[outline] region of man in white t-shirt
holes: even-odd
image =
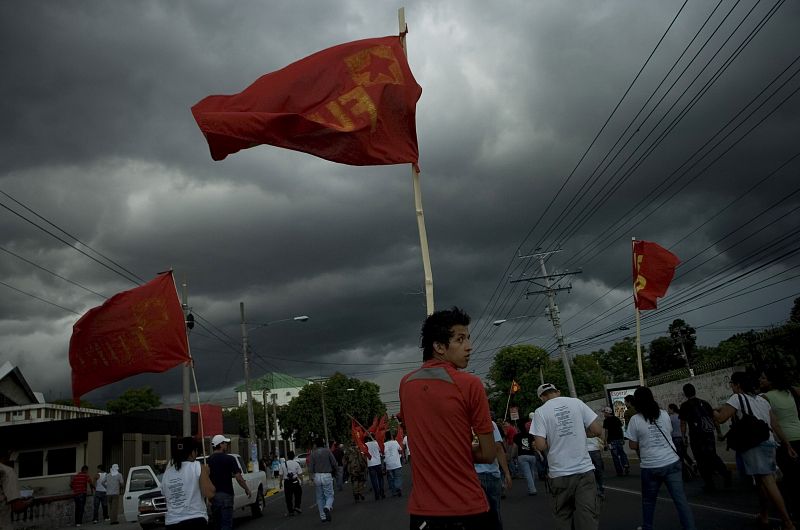
[[[376,501],[385,498],[384,486],[382,468],[381,453],[379,445],[372,433],[368,433],[365,444],[369,452],[368,471],[374,495]]]
[[[402,449],[400,445],[395,439],[391,431],[386,431],[386,440],[384,443],[384,459],[389,489],[392,496],[402,497],[402,463],[401,459]]]
[[[596,413],[581,401],[575,398],[563,397],[553,384],[546,383],[538,386],[537,393],[544,404],[535,411],[535,417],[530,429],[536,449],[542,452],[548,449],[549,475],[549,486],[553,497],[554,527],[558,530],[597,530],[599,523],[601,498],[596,495],[594,468],[586,446],[587,432],[592,436],[602,436],[603,430]]]

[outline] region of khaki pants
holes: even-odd
[[[108,495],[110,522],[114,524],[118,523],[118,519],[120,508],[120,495]]]
[[[603,501],[597,496],[594,472],[589,471],[584,473],[553,478],[549,479],[549,483],[555,526],[555,530],[597,530],[599,523],[599,517]]]

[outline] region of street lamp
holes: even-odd
[[[242,347],[244,362],[244,368],[245,386],[247,406],[249,442],[249,454],[254,470],[258,470],[258,452],[256,440],[255,420],[252,401],[253,400],[250,381],[249,356],[248,339],[244,308],[244,303],[240,302],[241,325],[242,341]],[[250,329],[256,329],[278,323],[294,321],[305,322],[310,318],[305,315],[272,321],[260,324]]]

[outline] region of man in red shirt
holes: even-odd
[[[470,318],[462,309],[455,307],[430,314],[423,325],[421,335],[423,365],[402,378],[399,391],[401,406],[400,416],[405,425],[415,458],[412,473],[413,486],[408,505],[411,530],[482,529],[492,526],[486,497],[475,472],[474,463],[492,463],[495,458],[495,446],[487,399],[482,382],[476,376],[459,371],[467,367],[472,349],[468,329]]]
[[[75,508],[75,526],[80,527],[82,523],[88,490],[91,485],[91,479],[88,473],[88,466],[83,465],[79,473],[71,477],[70,485],[74,496]]]

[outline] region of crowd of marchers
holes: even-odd
[[[730,378],[731,397],[716,409],[698,395],[692,383],[683,386],[685,401],[662,408],[647,387],[638,387],[627,399],[622,419],[608,407],[596,412],[579,399],[563,396],[555,385],[543,382],[535,392],[542,403],[520,430],[506,420],[500,427],[493,417],[481,379],[465,371],[470,357],[469,315],[456,307],[429,315],[421,331],[422,365],[404,376],[399,389],[401,408],[398,418],[407,434],[397,441],[390,430],[381,437],[368,432],[364,443],[326,444],[320,437],[303,463],[290,451],[283,460],[274,455],[269,467],[285,497],[286,517],[301,515],[302,482],[312,480],[320,523],[332,522],[335,493],[349,488],[356,503],[366,501],[367,487],[377,503],[390,496],[403,497],[402,466],[412,466],[407,508],[410,530],[502,529],[501,501],[516,476],[524,477],[528,495],[549,494],[554,529],[596,530],[602,517],[605,493],[602,451],[609,450],[616,475],[631,474],[626,448],[638,456],[641,482],[641,530],[654,529],[656,500],[663,484],[671,498],[682,528],[696,529],[693,512],[683,485],[688,476],[699,474],[708,493],[732,486],[732,472],[715,451],[723,423],[733,423],[725,436],[736,455],[736,471],[753,483],[761,505],[756,524],[770,529],[770,509],[781,519],[782,529],[794,530],[800,506],[800,394],[785,371],[763,366],[759,372],[734,372]],[[196,460],[201,448],[193,438],[178,439],[160,485],[166,500],[166,526],[171,529],[233,528],[233,479],[251,496],[235,458],[226,453],[230,440],[219,434],[212,439],[213,453],[203,465]],[[88,490],[95,489],[93,519],[109,517],[114,523],[122,480],[115,465],[108,474],[102,466],[91,476],[85,466],[72,480],[79,527]],[[12,467],[7,466],[8,451],[0,451],[0,519],[7,520],[13,512],[25,509]]]

